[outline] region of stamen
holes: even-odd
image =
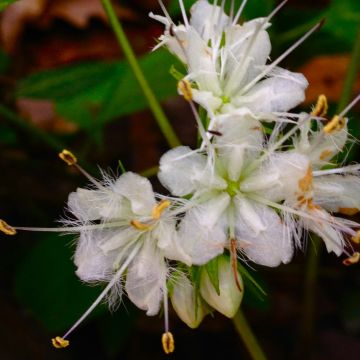
[[[136,220],[131,220],[130,223],[135,229],[142,231],[146,231],[151,229],[153,225],[153,223],[148,223],[150,224],[143,223],[138,220],[134,219]]]
[[[191,85],[189,81],[185,80],[181,80],[178,84],[178,88],[179,92],[183,95],[184,99],[189,102],[193,100],[193,97]]]
[[[184,5],[183,0],[178,0],[179,2],[180,7],[184,22],[186,28],[190,27],[189,26],[189,24],[186,12]]]
[[[2,232],[7,235],[14,236],[12,235],[16,235],[17,232],[16,229],[11,226],[4,221],[5,220],[0,219],[0,232]]]
[[[240,282],[237,266],[237,248],[236,239],[234,238],[233,237],[230,241],[230,257],[231,265],[235,281],[237,287],[240,292],[242,292],[243,291]]]
[[[165,199],[161,201],[152,209],[152,217],[154,220],[158,220],[161,216],[164,211],[171,205],[171,202],[169,200],[165,200]]]
[[[175,348],[174,338],[171,332],[167,332],[162,335],[162,344],[165,354],[169,354],[174,352]]]
[[[339,113],[339,117],[344,117],[357,103],[358,102],[360,101],[360,93],[340,114]]]
[[[327,113],[328,109],[328,104],[327,99],[325,95],[321,94],[318,98],[316,105],[314,109],[311,113],[312,116],[320,117],[324,117]]]
[[[239,9],[234,19],[233,20],[232,25],[235,26],[238,22],[243,11],[248,0],[243,0]]]
[[[348,266],[358,263],[360,260],[360,253],[358,252],[354,252],[354,254],[348,258],[343,261],[343,264],[347,266]]]
[[[65,348],[69,346],[69,341],[64,339],[63,338],[58,336],[52,339],[51,340],[54,347],[58,349],[63,348]]]
[[[239,95],[242,95],[248,91],[263,78],[268,74],[284,59],[291,53],[299,46],[309,37],[315,32],[319,30],[323,25],[324,24],[324,20],[320,22],[312,28],[303,36],[297,41],[286,51],[278,58],[273,62],[262,72],[257,76],[249,83],[242,89]]]
[[[64,161],[67,165],[72,166],[76,164],[77,164],[77,159],[73,153],[65,149],[59,154],[60,159]]]
[[[122,264],[121,268],[117,271],[111,280],[105,288],[94,302],[66,333],[63,337],[57,337],[52,341],[55,347],[54,341],[56,341],[56,344],[64,344],[65,346],[66,339],[85,319],[100,303],[110,290],[119,280],[129,265],[138,253],[143,243],[139,242],[133,249],[130,254],[126,259],[126,261]]]
[[[360,244],[360,230],[355,234],[357,235],[355,235],[350,239],[356,244]]]
[[[345,124],[345,119],[337,115],[332,118],[332,120],[325,126],[324,126],[323,130],[326,134],[330,134],[334,132],[335,131],[339,131],[344,128]]]

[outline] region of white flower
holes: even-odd
[[[266,30],[270,25],[269,21],[278,9],[266,18],[260,18],[237,25],[242,9],[232,18],[226,15],[219,6],[211,5],[205,0],[199,0],[192,7],[190,21],[183,11],[184,25],[175,25],[163,7],[165,16],[149,15],[165,25],[165,32],[160,38],[160,43],[156,48],[164,45],[186,65],[189,73],[185,78],[193,83],[193,100],[208,110],[210,116],[216,113],[228,113],[242,107],[246,107],[255,113],[270,113],[276,111],[287,111],[300,103],[304,100],[304,91],[309,84],[302,74],[294,73],[276,66],[280,61],[316,29],[313,29],[291,48],[272,64],[267,64],[271,49],[269,37]]]
[[[223,252],[225,247],[231,249],[231,241],[236,241],[236,248],[257,264],[269,266],[277,266],[282,262],[289,262],[293,253],[291,234],[276,211],[254,199],[252,195],[278,184],[283,192],[288,191],[289,186],[286,181],[279,183],[280,174],[285,168],[290,169],[294,161],[298,160],[293,154],[271,157],[266,163],[268,170],[265,178],[252,178],[252,173],[244,177],[245,171],[259,156],[263,148],[264,137],[260,123],[249,112],[244,110],[242,115],[223,116],[218,127],[219,135],[214,140],[215,154],[212,159],[199,151],[193,151],[186,147],[178,147],[165,154],[160,161],[159,180],[176,196],[193,195],[189,201],[192,206],[186,213],[179,227],[179,235],[184,250],[192,259],[193,264],[202,265]],[[307,160],[304,156],[305,167],[309,167]]]

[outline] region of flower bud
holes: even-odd
[[[234,317],[240,305],[243,295],[243,284],[242,277],[236,268],[238,280],[242,290],[239,289],[235,279],[235,275],[230,262],[230,259],[224,256],[220,256],[218,262],[219,294],[216,290],[205,268],[202,269],[200,284],[200,292],[204,300],[215,309],[224,315],[230,318]]]
[[[183,274],[180,274],[174,282],[173,289],[170,295],[172,305],[175,311],[181,320],[187,324],[191,328],[197,328],[200,324],[204,317],[207,313],[206,305],[202,300],[199,294],[196,294],[194,286],[190,280]]]

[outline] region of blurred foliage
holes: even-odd
[[[13,3],[17,1],[18,0],[0,0],[0,11],[2,11],[8,6]]]

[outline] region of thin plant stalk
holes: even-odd
[[[360,64],[360,25],[359,27],[355,41],[349,66],[346,77],[344,83],[342,94],[339,102],[337,112],[340,113],[346,106],[350,101],[352,97],[353,89],[358,75]]]
[[[133,50],[112,5],[111,0],[102,0],[103,7],[108,17],[109,22],[113,30],[117,40],[125,55],[146,99],[153,114],[160,128],[170,147],[175,147],[181,144],[175,132],[161,107],[152,90],[140,67]]]
[[[239,335],[243,341],[244,344],[250,355],[253,360],[265,360],[267,359],[250,326],[241,309],[240,309],[232,320],[236,330]]]
[[[321,248],[322,243],[320,238],[316,236],[313,236],[313,242],[309,245],[307,253],[307,260],[305,270],[303,301],[303,307],[301,321],[301,330],[298,353],[300,358],[305,357],[311,357],[311,351],[313,343],[315,323],[316,321],[315,316],[317,287],[318,279],[318,273],[320,260]]]

